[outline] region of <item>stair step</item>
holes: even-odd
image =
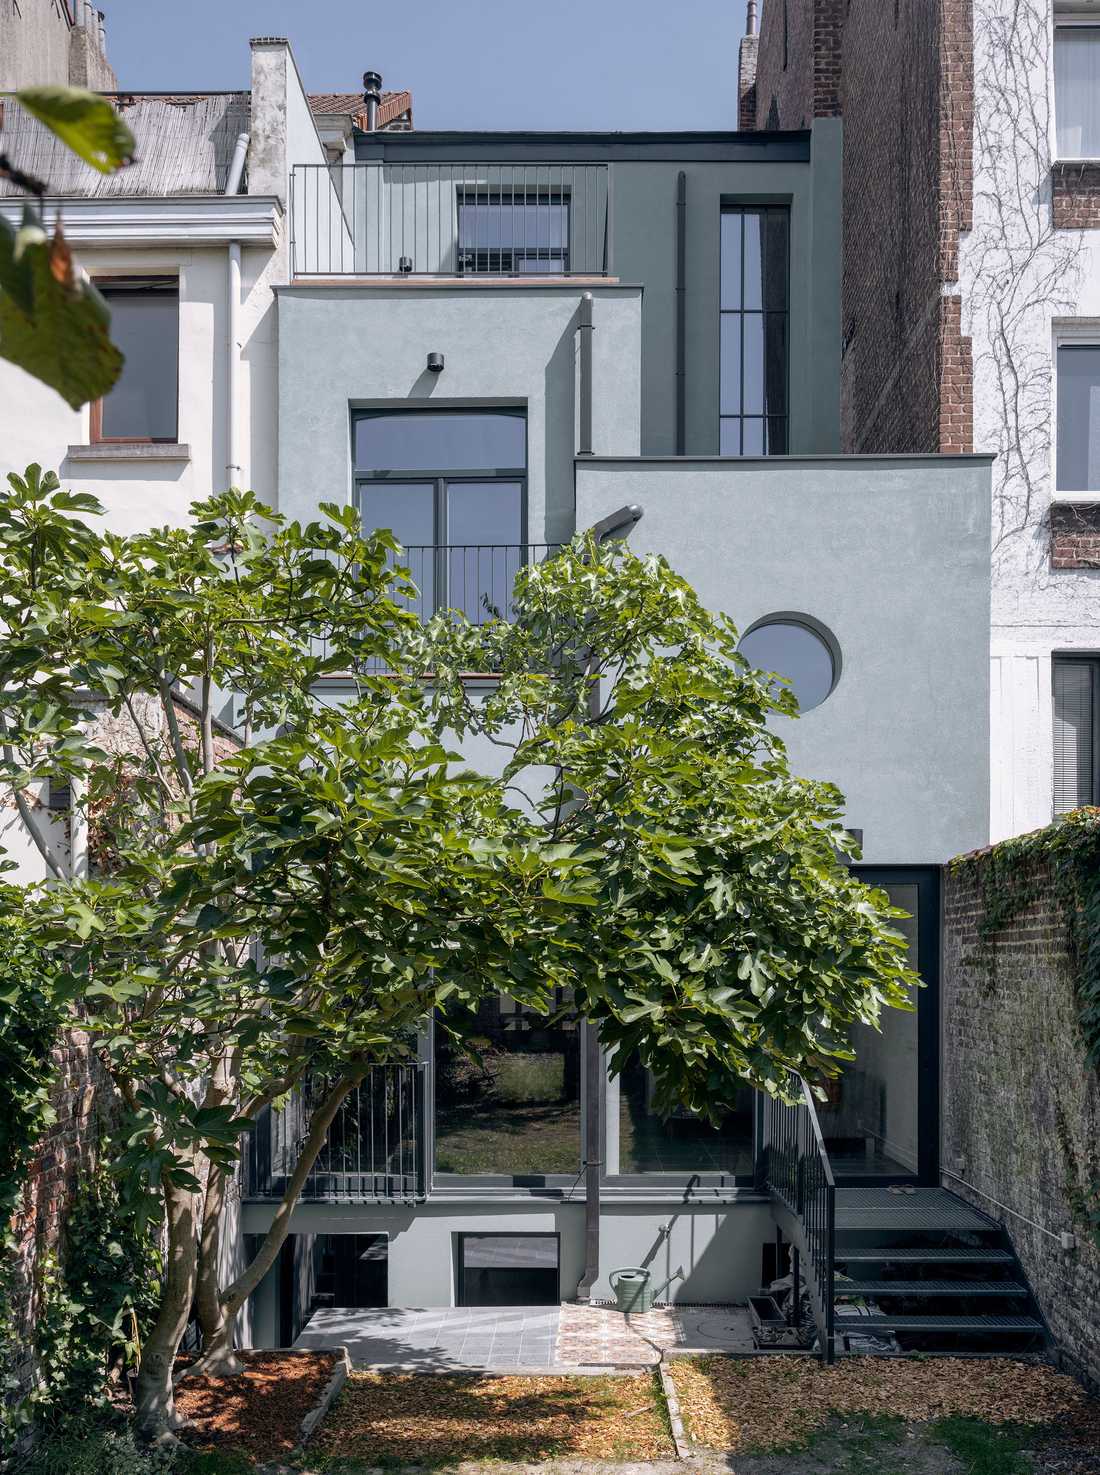
[[[961,1332],[1011,1332],[1043,1334],[1043,1326],[1037,1319],[1026,1316],[1014,1316],[890,1315],[850,1316],[837,1313],[835,1320],[836,1331],[844,1333],[883,1330]]]
[[[865,1231],[971,1232],[992,1232],[1000,1230],[1000,1225],[947,1190],[937,1189],[916,1189],[911,1193],[894,1193],[887,1189],[837,1189],[836,1194],[836,1228],[838,1232]]]
[[[858,1295],[874,1298],[885,1296],[992,1296],[1020,1297],[1029,1295],[1027,1286],[1012,1280],[1001,1281],[929,1280],[865,1281],[837,1281],[835,1289],[837,1297]]]
[[[931,1263],[1014,1264],[1014,1256],[1007,1251],[995,1248],[973,1247],[867,1246],[852,1248],[837,1248],[837,1259],[850,1262],[880,1263],[884,1262],[907,1263],[924,1262]]]

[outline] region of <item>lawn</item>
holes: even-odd
[[[674,1453],[656,1375],[648,1373],[625,1377],[491,1377],[472,1375],[353,1374],[310,1448],[310,1468],[333,1473],[382,1466],[449,1467],[459,1461],[536,1461],[558,1458],[627,1461],[671,1458]]]
[[[812,1359],[784,1357],[746,1359],[714,1357],[673,1360],[670,1364],[689,1438],[700,1446],[733,1452],[736,1475],[1025,1475],[1036,1470],[1061,1475],[1100,1475],[1100,1406],[1073,1381],[1044,1365],[1007,1360],[919,1359],[847,1359],[829,1368]]]

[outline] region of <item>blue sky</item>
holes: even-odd
[[[745,0],[556,0],[551,6],[517,4],[515,0],[314,0],[99,0],[106,16],[109,55],[123,87],[154,90],[230,89],[248,85],[248,36],[258,34],[288,35],[309,91],[357,90],[365,68],[381,71],[386,87],[412,89],[419,128],[639,129],[644,128],[728,129],[736,126],[737,46],[744,25]]]

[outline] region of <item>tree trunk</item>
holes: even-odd
[[[232,1356],[232,1338],[236,1317],[247,1299],[274,1264],[288,1233],[293,1210],[327,1136],[328,1130],[344,1098],[364,1077],[366,1071],[360,1071],[337,1082],[314,1113],[302,1151],[260,1250],[239,1277],[221,1294],[222,1324],[210,1342],[204,1341],[203,1355],[188,1371],[188,1376],[216,1375],[227,1370],[226,1363]]]
[[[165,1284],[157,1321],[142,1350],[136,1398],[136,1430],[140,1439],[151,1444],[169,1444],[174,1442],[174,1430],[186,1423],[175,1410],[172,1379],[174,1362],[189,1318],[195,1287],[197,1254],[196,1235],[196,1196],[192,1192],[166,1184],[164,1188],[168,1236]]]
[[[209,1168],[203,1210],[196,1294],[196,1308],[203,1341],[203,1372],[218,1376],[244,1372],[244,1365],[234,1352],[231,1335],[232,1326],[226,1327],[227,1318],[220,1293],[220,1263],[223,1238],[223,1218],[226,1195],[227,1170],[221,1165],[212,1163]],[[216,1346],[224,1350],[216,1357],[206,1355]]]

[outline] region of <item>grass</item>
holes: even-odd
[[[491,1173],[530,1175],[579,1172],[581,1156],[580,1111],[578,1102],[559,1102],[498,1105],[489,1101],[469,1104],[449,1104],[438,1122],[436,1137],[436,1171],[464,1175]]]
[[[630,1461],[671,1458],[674,1453],[659,1384],[653,1372],[630,1377],[488,1377],[476,1375],[353,1374],[310,1448],[311,1462],[330,1475],[371,1467],[417,1466],[435,1470],[463,1460],[532,1462],[556,1458]]]
[[[1026,1455],[1024,1437],[1021,1432],[1011,1427],[995,1427],[978,1418],[955,1416],[936,1421],[929,1430],[930,1438],[944,1446],[960,1460],[967,1475],[1026,1475],[1033,1467]]]

